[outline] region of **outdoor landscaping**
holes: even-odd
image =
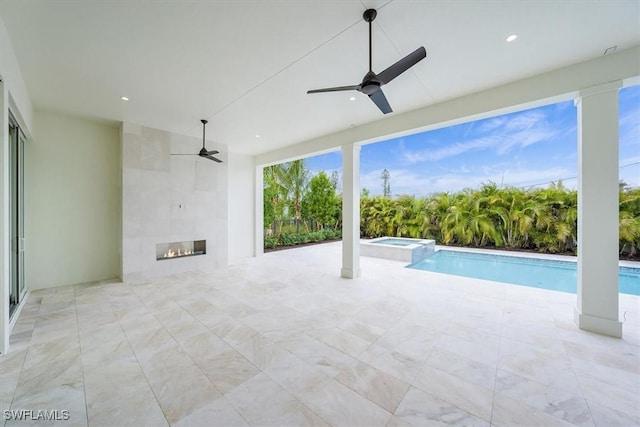
[[[373,196],[364,188],[361,197],[361,237],[366,238],[388,236],[433,239],[439,244],[458,246],[521,250],[574,255],[577,249],[577,191],[564,188],[562,182],[554,183],[547,188],[524,189],[513,187],[500,188],[494,183],[483,184],[480,189],[467,189],[453,193],[436,193],[423,198],[406,195],[390,196],[388,171],[385,179],[383,173],[383,195]],[[330,177],[323,171],[309,179],[309,173],[302,160],[266,167],[264,173],[264,205],[265,249],[340,239],[341,199],[337,173]],[[640,260],[640,188],[630,188],[621,182],[619,195],[620,207],[619,246],[621,258]]]
[[[288,163],[269,166],[264,169],[264,248],[269,249],[341,239],[341,198],[338,191],[337,173],[333,174],[330,179],[324,171],[310,178],[309,170],[305,167],[303,159]]]
[[[562,184],[558,183],[547,188],[527,190],[513,187],[499,188],[492,182],[476,190],[468,189],[455,193],[441,193],[422,198],[399,196],[393,199],[384,197],[362,197],[361,202],[361,233],[363,237],[393,236],[434,239],[440,244],[458,246],[529,250],[547,253],[575,254],[577,247],[577,191],[564,189]],[[638,258],[640,242],[640,189],[630,189],[621,184],[620,189],[620,210],[619,247],[621,257]]]

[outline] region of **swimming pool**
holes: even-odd
[[[577,281],[576,263],[572,262],[476,253],[472,252],[466,252],[439,250],[427,259],[407,266],[409,268],[501,282],[572,293],[576,293]],[[619,267],[619,292],[627,294],[640,295],[640,269],[628,267]]]

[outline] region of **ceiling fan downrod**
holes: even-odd
[[[372,65],[372,23],[377,15],[377,11],[374,9],[367,9],[363,14],[363,19],[369,23],[369,72],[373,74]]]
[[[203,149],[205,149],[205,127],[208,122],[207,120],[203,119],[201,119],[201,123],[203,124],[203,135],[202,140],[203,138]]]

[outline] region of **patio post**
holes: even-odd
[[[359,248],[360,237],[360,146],[355,144],[342,145],[343,176],[342,215],[342,263],[341,276],[345,278],[355,278],[360,276],[360,246]]]
[[[618,92],[622,83],[618,81],[580,91],[576,103],[578,114],[578,226],[577,305],[574,311],[574,319],[577,325],[581,329],[616,337],[622,337],[622,324],[619,319],[618,260],[619,246],[618,229],[619,213],[618,154],[619,150],[618,131],[619,124],[618,105]]]

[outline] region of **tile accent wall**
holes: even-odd
[[[207,148],[221,151],[219,157],[225,162],[220,164],[195,156],[171,156],[170,153],[197,153],[203,144],[201,139],[171,133],[124,122],[121,130],[122,162],[122,277],[125,282],[194,270],[210,271],[227,264],[227,204],[228,172],[226,158],[226,146],[207,141]],[[202,256],[179,258],[161,262],[156,261],[156,244],[186,240],[207,240],[207,254]]]

